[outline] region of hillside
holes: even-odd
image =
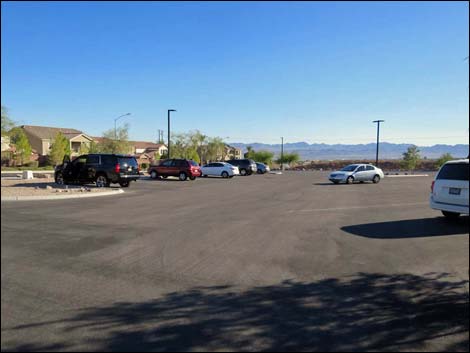
[[[305,142],[298,142],[296,143],[286,143],[284,146],[284,152],[298,152],[302,160],[322,160],[345,159],[371,159],[375,158],[376,150],[376,143],[362,144],[309,144]],[[469,145],[462,144],[454,145],[447,145],[439,144],[432,146],[427,146],[419,147],[421,156],[431,159],[439,158],[443,153],[448,153],[457,158],[463,158],[469,156]],[[411,144],[397,144],[384,142],[380,144],[380,158],[385,159],[400,159],[403,154]],[[274,144],[252,143],[248,144],[242,143],[231,143],[232,146],[240,148],[245,152],[247,146],[251,146],[255,151],[262,150],[273,151],[276,155],[280,154],[281,144]]]

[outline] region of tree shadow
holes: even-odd
[[[373,182],[367,181],[362,182],[358,182],[356,181],[351,184],[343,183],[345,182],[334,184],[336,183],[331,182],[315,183],[311,184],[313,185],[318,186],[347,186],[351,187],[353,185],[360,185],[373,184]]]
[[[459,350],[468,346],[469,312],[467,282],[451,280],[448,274],[433,273],[420,276],[409,274],[388,275],[361,273],[344,280],[326,279],[311,283],[288,281],[272,286],[255,287],[245,291],[240,291],[230,287],[201,287],[182,292],[170,293],[159,299],[135,303],[119,302],[109,306],[84,309],[68,319],[59,321],[43,322],[2,329],[2,350],[17,351],[26,346],[31,352],[36,347],[45,347],[46,343],[23,342],[21,346],[16,346],[5,339],[9,331],[34,330],[41,329],[44,337],[58,326],[56,333],[64,342],[47,343],[47,347],[78,348],[74,345],[85,344],[96,351],[183,351],[198,350],[211,351],[220,350],[243,351],[310,351],[425,350],[446,350],[447,346]],[[27,337],[39,337],[28,333]]]
[[[369,238],[380,239],[396,239],[439,236],[444,236],[469,234],[469,217],[465,216],[455,220],[448,220],[443,217],[428,218],[385,222],[354,225],[342,227],[341,230],[356,235]]]

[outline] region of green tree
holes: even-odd
[[[199,155],[196,149],[192,148],[190,148],[186,150],[183,158],[187,159],[192,160],[198,163],[201,163],[201,160]]]
[[[95,141],[91,141],[88,147],[88,152],[86,153],[100,153],[101,151],[100,147]]]
[[[131,144],[129,142],[129,124],[125,124],[125,125],[116,129],[116,136],[115,134],[115,130],[113,129],[108,130],[103,133],[103,140],[100,144],[99,148],[102,153],[130,154],[133,153]]]
[[[402,167],[407,170],[415,170],[417,167],[420,159],[420,155],[419,153],[420,151],[417,146],[413,145],[408,148],[406,152],[403,153]]]
[[[206,152],[204,161],[206,162],[209,161],[224,160],[226,155],[225,143],[224,142],[221,138],[217,137],[213,138],[211,138],[208,140]]]
[[[27,137],[24,131],[21,127],[15,127],[9,131],[10,138],[10,142],[15,146],[16,150],[15,154],[18,161],[20,165],[30,161],[32,150],[31,146]]]
[[[57,165],[62,163],[65,155],[70,156],[71,153],[69,140],[60,132],[58,132],[54,139],[49,155],[49,160],[53,165]]]
[[[10,130],[14,127],[14,123],[10,118],[8,113],[8,109],[4,106],[2,104],[1,109],[1,136],[7,136]]]
[[[439,168],[444,164],[449,161],[453,160],[454,158],[450,153],[446,153],[442,155],[441,156],[436,162],[436,168]]]
[[[244,158],[248,158],[253,159],[253,155],[254,151],[252,147],[253,146],[247,146],[247,151],[248,152],[244,153]]]
[[[251,158],[257,162],[258,162],[270,165],[272,162],[274,155],[274,153],[267,151],[259,151],[257,152],[253,151],[248,158]]]
[[[281,164],[290,164],[288,165],[298,162],[300,159],[300,157],[298,153],[285,153],[284,152],[282,160],[280,157],[276,160],[276,163]]]
[[[90,144],[86,143],[83,143],[82,141],[79,151],[80,154],[89,154],[90,152]]]

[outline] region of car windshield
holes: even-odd
[[[196,162],[191,160],[190,163],[192,166],[196,166],[196,167],[200,165]]]
[[[340,170],[343,171],[347,172],[351,172],[355,170],[356,170],[357,166],[358,165],[351,165],[347,166]]]

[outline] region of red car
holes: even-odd
[[[201,170],[199,164],[191,160],[181,159],[167,159],[158,165],[152,166],[148,169],[148,173],[149,173],[152,179],[157,179],[161,177],[165,178],[171,176],[178,177],[181,181],[185,181],[188,177],[192,180],[194,180],[202,175]]]

